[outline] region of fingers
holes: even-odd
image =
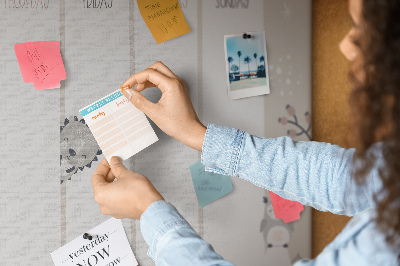
[[[92,177],[91,182],[92,180],[92,185],[94,189],[101,185],[108,184],[108,183],[106,180],[106,178],[108,174],[110,171],[110,167],[106,159],[103,159],[98,166],[95,171]]]
[[[139,92],[140,92],[148,88],[154,87],[156,86],[152,83],[148,81],[144,82],[146,83],[141,83],[136,85],[135,90]]]
[[[124,178],[126,173],[129,172],[122,163],[122,161],[119,157],[115,156],[113,156],[110,160],[110,164],[111,170],[113,173],[115,177],[115,178],[120,179]]]
[[[111,213],[109,209],[101,205],[100,206],[100,210],[102,214],[106,215],[110,215],[110,213]]]
[[[125,88],[127,85],[130,88],[138,84],[149,82],[150,82],[160,89],[163,93],[166,91],[171,84],[172,79],[169,77],[154,69],[149,68],[141,72],[134,74],[124,82],[121,86],[121,88]]]
[[[153,103],[150,101],[138,91],[131,89],[124,89],[123,92],[124,96],[137,108],[141,111],[145,113],[149,118],[153,120],[154,117],[153,114],[157,108],[157,104]]]
[[[115,178],[115,177],[112,171],[109,171],[106,177],[106,181],[109,183],[113,182]]]
[[[179,79],[179,77],[174,74],[169,68],[160,61],[157,61],[157,62],[148,67],[148,69],[153,69],[159,72],[172,79]],[[157,86],[152,83],[153,82],[147,81],[146,82],[137,84],[135,88],[135,90],[140,92],[148,88],[155,87]],[[120,86],[123,87],[125,86]]]
[[[147,68],[150,68],[156,70],[164,75],[174,79],[178,78],[169,68],[160,61],[158,61],[152,65]]]

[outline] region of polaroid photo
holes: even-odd
[[[225,58],[227,75],[228,93],[229,100],[244,98],[261,95],[269,94],[270,92],[268,70],[267,52],[266,50],[265,31],[261,31],[257,32],[249,32],[238,34],[224,36]]]

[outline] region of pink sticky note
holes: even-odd
[[[15,51],[20,68],[23,79],[25,83],[33,83],[36,90],[60,88],[60,81],[67,79],[66,74],[60,51],[60,41],[37,41],[39,42],[17,43],[14,47]]]
[[[304,206],[301,204],[297,202],[284,199],[270,191],[270,196],[272,205],[274,212],[276,218],[280,218],[281,219],[286,223],[292,222],[296,220],[300,219],[300,213],[304,210]]]

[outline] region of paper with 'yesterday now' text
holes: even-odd
[[[128,266],[134,266],[138,265],[137,261],[128,242],[121,220],[112,218],[85,233],[89,234],[93,237],[92,240],[84,239],[83,236],[84,232],[78,237],[52,253],[51,254],[55,266],[111,266],[115,265]]]

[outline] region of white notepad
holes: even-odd
[[[155,133],[144,113],[138,109],[118,90],[79,111],[99,145],[108,162],[112,156],[118,156],[123,160],[127,159],[147,147],[156,142],[158,138]]]

